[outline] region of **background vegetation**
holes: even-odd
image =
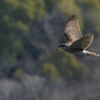
[[[98,57],[91,56],[87,57],[83,56],[75,56],[57,48],[58,45],[65,42],[65,38],[63,34],[65,26],[65,21],[70,15],[75,14],[78,16],[81,29],[83,34],[89,31],[95,31],[95,37],[93,42],[89,50],[100,53],[100,44],[99,46],[100,38],[100,0],[0,0],[0,100],[58,100],[62,100],[60,99],[67,100],[100,100],[100,81],[99,77],[100,69],[100,62]]]

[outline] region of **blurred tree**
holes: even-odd
[[[67,78],[68,79],[80,79],[86,77],[89,72],[89,68],[83,64],[76,60],[76,57],[67,53],[63,52],[65,51],[58,50],[52,55],[51,60],[49,63],[43,63],[46,62],[48,57],[50,57],[52,53],[61,39],[64,40],[61,36],[63,32],[65,19],[65,16],[69,17],[69,15],[76,14],[79,18],[80,25],[82,30],[85,31],[89,29],[89,28],[93,30],[100,30],[99,15],[100,17],[99,10],[100,6],[100,1],[98,0],[47,0],[0,0],[0,20],[1,18],[0,25],[0,55],[1,59],[4,59],[4,64],[5,62],[5,57],[7,61],[11,61],[11,65],[9,64],[9,66],[11,66],[17,61],[17,65],[21,67],[22,71],[26,71],[26,69],[28,73],[32,72],[36,73],[35,68],[34,70],[33,66],[38,67],[42,67],[41,72],[40,70],[41,75],[53,77],[59,76],[59,74]],[[14,70],[15,74],[13,75],[17,76],[20,72],[18,69],[18,71]],[[6,67],[2,68],[6,69]],[[5,65],[8,66],[8,65],[8,64]],[[84,19],[84,24],[83,22]]]
[[[58,5],[58,6],[61,10],[62,11],[66,14],[71,15],[75,13],[75,14],[79,14],[80,13],[80,9],[78,5],[76,4],[75,0],[62,0]]]
[[[44,77],[51,78],[49,77],[54,78],[58,78],[59,77],[59,73],[57,69],[56,70],[56,66],[51,63],[44,63],[42,67],[38,70],[38,73],[42,76],[46,76]]]
[[[75,56],[71,54],[67,53],[64,51],[60,49],[58,50],[56,50],[50,59],[51,59],[51,62],[55,64],[57,67],[58,71],[59,71],[61,76],[65,77],[66,79],[70,79],[81,80],[86,78],[89,73],[89,67],[88,67],[85,65],[76,60]]]
[[[37,18],[37,20],[43,17],[45,11],[44,10],[44,2],[40,0],[35,0],[37,1],[31,0],[0,0],[1,4],[0,2],[0,16],[1,14],[0,19],[1,19],[0,24],[0,56],[6,57],[13,62],[17,61],[16,60],[18,51],[22,49],[23,47],[22,40],[24,36],[28,33],[30,26],[29,28],[29,24],[30,24],[32,20],[36,20]]]
[[[58,6],[56,5],[62,1],[63,0],[44,0],[45,4],[45,9],[47,13],[51,13],[55,11],[54,10],[55,6]]]
[[[84,19],[84,29],[85,33],[88,29],[88,31],[92,29],[92,30],[99,31],[100,31],[100,22],[99,24],[100,17],[99,19],[100,13],[99,14],[100,10],[100,1],[98,0],[76,0],[76,3],[80,8],[81,13]]]

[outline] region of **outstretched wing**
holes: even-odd
[[[66,21],[66,25],[64,33],[67,40],[67,43],[71,44],[75,41],[81,38],[82,37],[82,33],[81,33],[78,21],[78,17],[77,19],[76,15],[73,14],[73,15],[69,17],[70,18]]]
[[[83,37],[78,40],[74,42],[73,43],[70,47],[72,49],[78,49],[83,50],[89,47],[94,37],[94,33],[92,32],[88,32],[90,33],[86,33]]]

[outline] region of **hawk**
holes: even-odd
[[[67,42],[58,46],[59,47],[70,53],[77,55],[83,55],[90,56],[88,55],[100,56],[100,54],[95,54],[97,53],[91,52],[86,50],[90,45],[94,37],[94,33],[93,32],[89,32],[84,35],[81,34],[83,33],[81,33],[79,25],[77,16],[73,14],[74,15],[70,16],[68,20],[66,21],[66,25],[65,29],[64,34],[66,38]]]

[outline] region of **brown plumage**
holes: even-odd
[[[81,38],[82,37],[82,33],[81,33],[78,21],[78,17],[77,19],[76,15],[72,15],[72,17],[71,15],[67,21],[66,20],[66,25],[64,33],[67,40],[67,43],[71,44],[75,41]]]
[[[66,51],[74,54],[91,55],[100,56],[100,55],[93,52],[88,51],[86,50],[90,45],[94,37],[94,33],[93,32],[89,32],[87,33],[83,36],[80,30],[78,19],[76,16],[76,15],[73,14],[73,15],[69,17],[70,18],[66,21],[66,25],[64,33],[65,36],[67,41],[65,44],[61,44],[61,45],[57,47],[60,47]]]
[[[89,32],[87,33],[82,37],[74,42],[73,43],[71,46],[71,48],[77,48],[83,50],[89,47],[94,37],[94,33],[93,32]]]

